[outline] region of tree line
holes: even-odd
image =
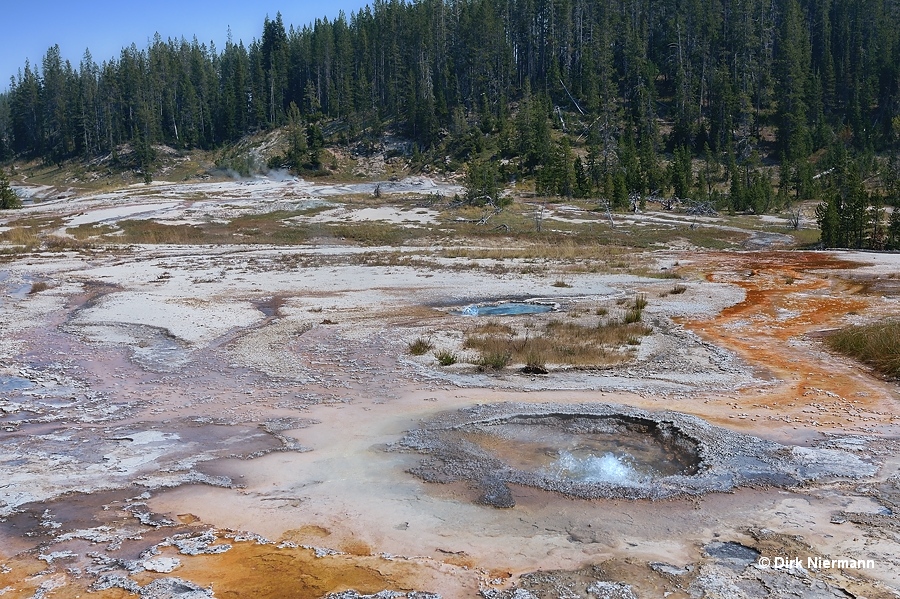
[[[259,130],[287,126],[292,144],[284,163],[295,168],[315,167],[323,140],[348,143],[375,138],[388,127],[412,139],[414,160],[458,168],[467,163],[481,179],[533,178],[539,193],[607,197],[617,208],[649,195],[688,198],[731,210],[764,212],[798,199],[846,197],[836,173],[859,172],[870,216],[864,235],[846,233],[848,245],[890,244],[889,227],[875,235],[871,206],[897,202],[888,156],[900,147],[900,0],[379,0],[352,15],[287,28],[279,15],[265,19],[260,37],[247,44],[229,38],[223,49],[194,41],[155,38],[144,50],[133,45],[98,65],[87,51],[77,67],[62,59],[58,46],[49,49],[38,66],[26,63],[0,98],[0,159],[35,156],[50,163],[114,153],[124,144],[131,144],[142,169],[152,164],[155,143],[180,148],[217,148]],[[830,208],[841,214],[849,210],[842,199]],[[842,233],[849,217],[836,218]]]

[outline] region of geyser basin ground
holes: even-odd
[[[0,392],[3,432],[0,510],[16,511],[0,527],[0,588],[13,587],[2,599],[75,596],[106,574],[145,586],[174,577],[227,597],[283,598],[287,593],[317,599],[351,585],[359,592],[405,589],[439,592],[445,599],[466,599],[516,585],[543,599],[562,593],[536,590],[529,577],[583,599],[599,596],[569,583],[577,577],[629,584],[637,597],[814,596],[810,586],[837,585],[856,596],[889,597],[900,586],[897,513],[898,387],[871,377],[849,360],[828,354],[807,334],[897,312],[899,297],[854,292],[834,255],[822,253],[655,253],[641,259],[677,267],[687,292],[662,296],[673,288],[673,280],[559,270],[580,267],[554,262],[536,274],[532,262],[497,261],[475,268],[468,257],[396,266],[400,248],[133,246],[100,251],[31,253],[5,263],[9,284],[30,278],[49,281],[50,288],[19,300],[5,295],[0,311],[1,375],[29,380],[31,389]],[[533,487],[510,485],[517,507],[506,511],[475,504],[467,482],[434,486],[406,473],[424,456],[377,451],[436,413],[503,401],[590,403],[600,401],[692,413],[708,422],[787,444],[800,442],[874,456],[886,463],[873,480],[801,485],[793,489],[746,488],[671,501],[574,500]],[[445,370],[403,359],[409,340],[424,335],[441,341],[478,322],[429,308],[447,306],[447,298],[552,297],[564,292],[566,323],[577,309],[587,319],[603,301],[645,293],[649,299],[647,319],[677,319],[645,340],[634,363],[593,372],[575,369],[544,377]],[[731,569],[703,550],[713,541],[739,543],[766,556],[860,556],[876,559],[879,569],[861,572]],[[159,327],[184,336],[190,364],[160,373],[136,357],[139,341],[125,326]],[[144,552],[174,534],[207,537],[213,527],[230,552],[189,556],[169,545],[157,559],[178,557],[183,564],[171,573],[126,570]],[[254,323],[233,332],[208,318],[223,302]],[[900,270],[900,255],[865,255],[856,261],[879,260],[883,280]],[[227,529],[264,535],[270,544],[226,538]],[[346,552],[323,558],[282,541]],[[283,430],[286,417],[320,422],[298,430]],[[209,323],[223,335],[211,341],[193,323]],[[257,306],[275,296],[281,303],[272,317]],[[58,210],[83,211],[80,202],[58,202]],[[96,598],[136,596],[111,588]],[[563,275],[574,287],[560,291],[552,284]],[[290,440],[314,451],[288,451]],[[226,476],[239,487],[213,486]],[[494,273],[494,264],[523,271]],[[156,529],[163,516],[177,525]],[[783,592],[784,577],[796,584]],[[113,311],[127,301],[134,309]]]
[[[850,479],[874,475],[878,467],[844,451],[783,445],[715,426],[695,416],[670,411],[652,412],[632,407],[607,404],[583,404],[577,405],[502,403],[477,406],[440,415],[421,428],[411,431],[391,449],[422,453],[429,457],[409,471],[428,482],[470,481],[480,489],[479,502],[498,507],[513,507],[515,502],[508,484],[524,485],[585,499],[613,498],[654,499],[728,491],[741,486],[767,486],[792,487],[805,482],[826,479]]]

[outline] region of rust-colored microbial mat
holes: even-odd
[[[790,428],[807,427],[820,431],[852,430],[870,432],[878,423],[896,421],[889,408],[894,401],[897,386],[869,375],[867,369],[847,358],[829,354],[820,340],[823,332],[846,325],[849,319],[862,314],[876,315],[873,298],[860,292],[864,287],[846,276],[861,263],[843,259],[822,253],[771,252],[752,254],[716,254],[694,256],[695,263],[686,271],[700,274],[710,281],[736,284],[746,291],[746,299],[709,320],[685,321],[685,326],[710,342],[732,350],[772,382],[772,386],[764,389],[749,389],[728,398],[734,413],[719,417],[736,426],[764,430],[763,421],[769,421],[774,428],[793,423]]]
[[[172,574],[206,588],[211,588],[217,598],[252,597],[262,599],[316,599],[332,592],[355,590],[365,594],[373,594],[384,590],[409,591],[434,583],[435,569],[413,560],[397,559],[389,560],[379,556],[327,555],[317,557],[313,549],[297,548],[279,548],[273,545],[262,545],[251,542],[238,542],[228,552],[214,555],[181,556],[182,565]],[[140,584],[144,585],[161,576],[144,575],[134,577]]]

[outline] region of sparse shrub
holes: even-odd
[[[491,369],[498,371],[503,369],[509,364],[511,357],[511,353],[502,351],[490,351],[482,355],[477,364],[481,370]]]
[[[681,284],[675,284],[670,292],[672,294],[682,294],[687,291],[687,287]]]
[[[624,324],[631,324],[636,323],[641,321],[642,317],[642,310],[636,308],[629,308],[626,312],[623,320]]]
[[[604,307],[600,307],[595,310],[595,314],[598,316],[606,316],[608,313],[608,309]]]
[[[432,349],[433,349],[433,344],[427,339],[420,337],[408,344],[408,350],[411,355],[418,356],[423,355]]]
[[[525,367],[521,370],[525,373],[530,374],[547,374],[548,372],[546,365],[546,358],[543,352],[533,349],[526,354]]]
[[[634,308],[641,311],[647,306],[647,299],[645,294],[638,294],[635,299],[634,304]]]
[[[552,285],[553,287],[562,288],[570,288],[573,286],[567,282],[563,280],[556,280]]]
[[[623,321],[625,325],[641,322],[643,309],[647,306],[647,302],[646,295],[642,294],[638,294],[635,298],[633,306],[627,309]]]
[[[28,293],[33,294],[39,293],[48,289],[50,285],[44,281],[38,281],[33,283]]]
[[[451,351],[447,350],[441,350],[433,354],[438,361],[441,366],[449,366],[458,363],[458,358],[457,354]]]

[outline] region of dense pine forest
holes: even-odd
[[[816,200],[824,246],[900,250],[900,184],[900,0],[416,0],[379,0],[357,13],[296,28],[266,17],[260,37],[247,45],[230,39],[221,49],[195,41],[154,39],[145,50],[131,45],[116,58],[97,64],[88,51],[77,66],[62,60],[58,46],[48,49],[40,65],[25,64],[0,98],[0,160],[39,158],[50,164],[114,153],[128,143],[140,169],[150,173],[157,144],[186,149],[222,147],[256,131],[284,127],[290,148],[272,163],[299,171],[320,169],[319,151],[325,144],[365,145],[389,130],[410,140],[412,164],[467,171],[473,200],[496,195],[497,188],[513,180],[532,182],[540,195],[606,198],[614,209],[626,209],[650,198],[670,198],[727,211],[761,213],[784,208],[799,200]]]

